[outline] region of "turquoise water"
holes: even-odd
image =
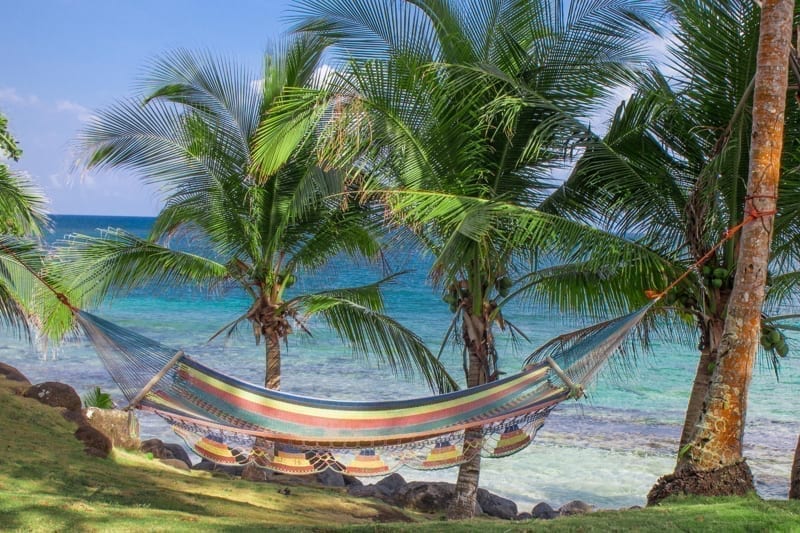
[[[556,506],[578,498],[600,507],[617,508],[643,504],[648,490],[659,476],[672,470],[683,413],[697,362],[691,342],[686,346],[656,341],[653,352],[639,358],[637,375],[623,378],[607,372],[589,390],[589,399],[559,405],[531,447],[509,458],[483,461],[481,486],[514,500],[523,512],[542,500]],[[213,332],[245,311],[248,302],[234,292],[210,299],[195,289],[140,290],[114,300],[95,312],[103,317],[166,344],[180,348],[213,367],[254,383],[263,383],[264,348],[255,346],[246,326],[240,335],[205,343]],[[300,394],[343,399],[395,399],[429,394],[421,382],[398,377],[368,361],[354,358],[337,337],[312,320],[313,337],[294,335],[285,350],[282,389]],[[786,498],[791,462],[800,426],[797,415],[800,405],[800,361],[792,355],[784,361],[780,382],[767,370],[756,370],[751,391],[745,453],[754,472],[759,492],[767,498]],[[77,338],[45,354],[13,337],[9,332],[0,331],[0,360],[17,367],[34,382],[53,380],[69,383],[82,395],[96,385],[110,392],[120,404],[125,402],[88,343]],[[426,281],[428,259],[408,253],[397,253],[389,259],[394,270],[412,270],[386,291],[388,313],[423,337],[436,350],[452,316]],[[498,333],[501,370],[516,372],[525,356],[541,343],[581,324],[550,310],[509,309],[506,316],[532,339],[514,344]],[[71,232],[95,233],[96,228],[121,227],[144,236],[152,218],[56,216],[51,242]],[[360,284],[381,278],[380,268],[340,262],[327,269],[317,280],[299,279],[299,288]],[[143,436],[179,441],[158,417],[143,416]],[[455,481],[456,469],[434,472],[400,471],[406,479]],[[454,376],[462,375],[460,351],[446,348],[443,357]]]

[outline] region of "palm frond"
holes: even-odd
[[[55,251],[59,261],[53,266],[60,277],[70,280],[71,291],[80,295],[79,306],[98,305],[108,296],[149,284],[167,286],[180,283],[192,283],[201,286],[215,285],[224,280],[228,274],[225,266],[206,258],[194,254],[172,250],[119,229],[109,229],[99,237],[72,235]]]

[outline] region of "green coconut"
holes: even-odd
[[[778,344],[783,338],[783,334],[782,336],[781,332],[776,329],[771,329],[767,334],[772,342],[776,344]]]
[[[720,288],[723,286],[724,282],[722,279],[718,278],[714,278],[712,279],[711,280],[711,285],[715,288]]]
[[[777,353],[780,357],[785,357],[789,352],[789,348],[787,343],[785,342],[781,342],[781,343],[776,345],[775,349]]]
[[[724,268],[719,268],[715,268],[713,271],[713,277],[719,279],[726,279],[730,273]]]

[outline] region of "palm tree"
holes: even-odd
[[[309,276],[336,254],[375,257],[381,252],[369,206],[352,199],[340,173],[315,166],[313,154],[303,142],[291,153],[287,163],[269,175],[253,174],[250,149],[259,121],[269,114],[274,100],[288,87],[313,84],[323,46],[314,38],[298,38],[267,58],[264,78],[260,81],[240,66],[180,50],[155,61],[143,86],[149,93],[148,98],[120,102],[104,112],[83,132],[81,143],[88,156],[88,166],[132,169],[148,181],[160,184],[166,202],[146,240],[117,229],[98,237],[75,236],[59,251],[61,276],[70,280],[83,305],[100,302],[112,290],[126,290],[145,284],[171,284],[192,283],[214,288],[238,286],[252,302],[239,318],[219,331],[232,331],[241,323],[250,323],[257,343],[263,337],[266,347],[266,387],[280,388],[281,343],[296,328],[306,332],[308,316],[318,315],[360,354],[379,357],[394,370],[410,373],[418,369],[434,390],[450,390],[456,386],[420,338],[382,313],[381,285],[393,277],[359,287],[286,295],[298,276]],[[168,243],[168,238],[183,233],[202,242],[192,250]],[[303,131],[302,136],[311,137],[314,131]]]
[[[0,162],[0,322],[22,333],[31,334],[30,327],[35,325],[40,332],[53,337],[61,335],[68,322],[63,311],[59,312],[54,296],[42,283],[48,276],[43,270],[43,262],[45,255],[40,246],[39,239],[48,223],[44,198],[29,180],[22,175],[12,172],[6,164]],[[6,118],[0,113],[0,156],[17,161],[22,153],[17,143],[8,130]],[[53,279],[49,281],[57,286]]]
[[[500,312],[512,296],[525,293],[524,286],[515,287],[515,281],[536,268],[539,255],[559,251],[570,260],[598,260],[606,253],[635,255],[644,265],[653,259],[636,248],[614,249],[599,231],[536,211],[551,189],[550,171],[567,158],[570,145],[587,134],[586,120],[616,85],[630,79],[631,67],[642,62],[642,37],[656,11],[652,5],[625,1],[519,2],[382,1],[299,1],[297,30],[335,41],[333,53],[348,61],[327,89],[327,100],[339,104],[319,150],[333,165],[351,169],[352,178],[362,180],[362,188],[382,198],[394,220],[411,229],[435,259],[431,275],[455,314],[445,339],[463,343],[466,383],[471,387],[496,379],[500,372],[495,347],[495,328],[516,330]],[[475,452],[472,459],[461,466],[450,516],[458,519],[474,515],[481,457]],[[262,126],[259,141],[272,146],[296,117],[304,99],[288,97]],[[465,435],[465,454],[480,441],[479,431]],[[269,170],[278,160],[256,157],[256,164]],[[310,117],[316,103],[307,97],[304,116]],[[588,242],[610,245],[594,249]]]
[[[749,0],[724,2],[671,0],[668,6],[676,23],[670,61],[677,78],[669,80],[656,72],[640,81],[637,92],[619,108],[603,140],[589,139],[584,154],[559,194],[554,195],[542,209],[594,223],[620,236],[635,236],[636,241],[662,256],[678,273],[701,261],[703,266],[665,297],[661,309],[670,320],[661,325],[682,326],[679,340],[699,339],[700,357],[678,450],[679,466],[692,460],[691,443],[701,422],[712,376],[718,369],[726,322],[732,309],[733,281],[741,263],[740,236],[727,233],[744,219],[752,208],[746,186],[751,150],[751,113],[759,29],[759,8]],[[793,146],[783,155],[779,215],[774,227],[774,245],[766,313],[774,315],[796,289],[800,273],[796,243],[800,181],[796,163],[797,151]],[[780,317],[770,316],[761,328],[762,343],[775,368],[788,349],[778,325]],[[786,116],[787,136],[794,139],[800,130],[800,114],[793,109]],[[568,291],[570,287],[553,282],[551,291]],[[622,274],[607,268],[603,273],[610,279]],[[627,292],[628,298],[639,298],[636,292]]]

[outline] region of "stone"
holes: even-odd
[[[347,475],[343,475],[343,479],[345,484],[345,486],[349,487],[352,486],[363,486],[363,484],[361,480],[356,477]]]
[[[74,411],[62,410],[62,417],[66,420],[74,423],[79,426],[88,424],[84,416],[82,411]]]
[[[231,476],[243,476],[243,471],[246,467],[235,465],[221,465],[205,459],[203,459],[199,462],[191,467],[195,470],[213,472],[221,472]],[[267,471],[256,467],[256,470],[261,471]],[[261,479],[262,481],[266,479]]]
[[[19,371],[14,367],[5,363],[0,362],[0,377],[4,377],[8,380],[16,383],[11,387],[15,394],[22,394],[27,388],[31,386],[31,382]]]
[[[116,409],[103,409],[95,407],[89,407],[83,411],[86,422],[93,427],[108,436],[111,441],[113,446],[131,450],[138,450],[141,444],[139,437],[139,425],[138,421],[133,413]]]
[[[317,481],[321,484],[325,486],[332,487],[345,487],[346,485],[343,475],[339,472],[334,471],[329,469],[327,469],[315,475]]]
[[[84,444],[84,452],[88,455],[103,458],[107,458],[111,451],[112,446],[110,439],[105,435],[96,429],[88,425],[80,425],[73,435]]]
[[[559,516],[558,512],[553,509],[547,502],[541,502],[534,506],[531,512],[532,517],[538,519],[547,519],[545,520],[553,519]]]
[[[33,398],[48,406],[65,408],[69,411],[81,411],[81,400],[78,394],[71,386],[57,382],[45,382],[39,384],[33,385],[25,390],[23,394],[24,397]]]
[[[192,468],[192,463],[183,447],[177,444],[166,444],[159,439],[149,439],[142,442],[139,448],[143,453],[151,453],[154,458],[163,459],[177,459],[183,461],[188,467]]]
[[[494,517],[508,520],[512,520],[517,517],[518,511],[516,503],[510,500],[491,493],[485,489],[479,489],[477,495],[477,500],[484,514]]]
[[[352,485],[347,487],[348,494],[355,497],[375,498],[390,503],[394,502],[393,495],[389,494],[379,486],[374,484],[368,485]]]
[[[422,512],[429,513],[441,512],[446,510],[454,499],[455,491],[455,487],[452,483],[438,482],[411,482],[400,488],[395,495],[395,499],[401,506]]]
[[[160,462],[164,464],[180,470],[189,471],[190,467],[183,461],[179,459],[160,459]]]
[[[563,516],[577,515],[582,514],[590,513],[594,511],[594,506],[579,500],[575,500],[563,505],[559,510],[559,514]]]
[[[374,484],[388,495],[394,495],[401,489],[407,485],[406,481],[399,473],[393,473]]]
[[[525,520],[529,520],[533,518],[533,514],[526,512],[522,512],[517,515],[516,520],[520,521]]]

